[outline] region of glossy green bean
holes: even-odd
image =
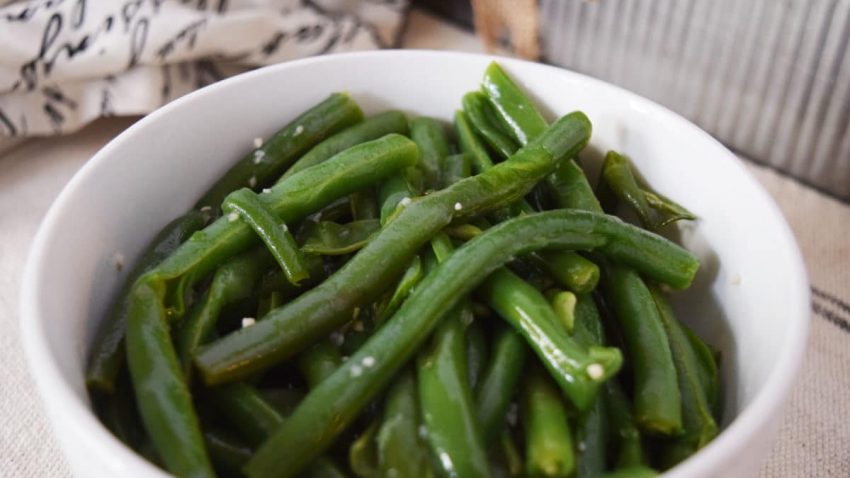
[[[470,176],[472,172],[472,157],[464,152],[460,154],[450,155],[444,158],[442,175],[443,181],[443,186],[445,186],[453,184],[459,180]]]
[[[576,478],[592,478],[600,475],[606,470],[608,437],[607,401],[604,393],[600,393],[590,408],[578,416],[576,427],[576,439],[579,445],[578,449],[579,455]],[[594,299],[589,295],[581,295],[576,298],[574,311],[575,323],[573,335],[577,342],[586,346],[605,344],[604,329]]]
[[[516,393],[526,360],[527,352],[527,346],[523,338],[511,328],[503,327],[498,330],[492,345],[491,358],[478,386],[476,392],[476,409],[479,422],[482,428],[482,433],[486,443],[491,443],[498,437],[505,424],[505,417],[511,402]]]
[[[428,274],[395,315],[388,321],[346,362],[307,396],[293,414],[257,452],[245,468],[246,474],[253,478],[294,475],[313,458],[325,450],[416,351],[443,316],[495,269],[515,256],[546,247],[593,249],[612,254],[613,258],[631,265],[643,264],[648,250],[663,249],[665,260],[675,263],[683,260],[694,263],[688,270],[695,271],[695,259],[686,251],[662,238],[607,216],[578,211],[552,211],[517,218],[500,224],[465,244]],[[482,174],[455,184],[459,186]]]
[[[525,464],[527,477],[552,477],[565,478],[571,475],[577,464],[565,406],[557,387],[546,373],[536,366],[526,378],[522,391],[522,413],[526,447]]]
[[[424,175],[426,189],[439,189],[443,182],[441,176],[443,168],[443,161],[450,153],[448,142],[442,124],[433,118],[419,117],[410,121],[410,137],[418,146],[421,154],[419,166]]]
[[[709,346],[686,325],[680,323],[691,344],[691,345],[697,356],[699,368],[699,375],[702,386],[706,392],[709,406],[716,421],[721,420],[722,410],[722,389],[720,381],[719,366],[714,353]]]
[[[326,281],[285,306],[270,313],[268,318],[249,328],[238,331],[204,348],[196,357],[196,363],[207,383],[212,384],[239,379],[285,359],[345,322],[354,308],[370,303],[398,277],[420,247],[453,219],[472,217],[514,202],[551,169],[554,157],[564,157],[584,146],[590,131],[586,117],[580,113],[572,113],[556,123],[541,139],[540,144],[524,149],[511,159],[481,174],[462,180],[449,187],[413,201],[402,209],[365,248]],[[695,269],[695,263],[684,268]],[[609,243],[608,248],[621,247]],[[378,269],[374,264],[385,264]],[[666,266],[658,270],[669,270]]]
[[[627,159],[623,156],[614,151],[609,151],[606,155],[602,168],[601,179],[605,181],[615,197],[629,206],[637,215],[644,227],[654,230],[660,227],[661,219],[655,210],[650,207],[643,190],[638,185]]]
[[[482,89],[507,128],[518,143],[524,145],[535,138],[546,129],[546,122],[536,108],[508,75],[502,69],[496,62],[492,62],[486,69],[482,83]]]
[[[574,341],[561,324],[544,296],[535,288],[505,268],[496,271],[486,280],[479,292],[491,307],[522,335],[555,380],[566,397],[580,410],[586,410],[593,401],[599,385],[618,371],[622,362],[622,357],[618,349],[598,347],[585,348]]]
[[[436,463],[443,476],[472,477],[488,477],[488,466],[483,438],[473,408],[473,401],[467,375],[465,336],[465,322],[471,321],[471,311],[467,303],[461,303],[448,313],[435,332],[431,344],[419,355],[418,370],[419,398],[431,448]]]
[[[355,221],[366,220],[377,220],[381,217],[378,205],[376,192],[375,188],[370,187],[360,191],[350,194],[350,204],[352,217]]]
[[[374,140],[392,133],[408,135],[408,127],[406,115],[398,111],[389,111],[365,119],[361,122],[352,125],[336,133],[317,144],[304,154],[288,168],[279,181],[282,181],[303,170],[321,163],[349,148],[365,142]]]
[[[377,318],[378,325],[394,314],[413,289],[419,282],[423,276],[423,269],[420,256],[414,256],[404,274],[396,286],[386,305],[382,307]]]
[[[420,432],[421,419],[419,409],[417,386],[413,374],[408,371],[400,374],[388,391],[383,413],[382,422],[377,435],[378,462],[379,474],[383,477],[420,477],[424,478],[433,476],[433,472],[427,451],[427,447]]]
[[[471,124],[474,129],[491,149],[502,158],[508,158],[515,153],[518,147],[514,141],[500,129],[495,122],[496,116],[485,95],[480,92],[476,91],[465,94],[462,100],[464,111]]]
[[[558,323],[562,324],[567,332],[571,334],[573,333],[575,318],[576,296],[572,292],[566,291],[557,291],[549,297],[549,301],[555,314],[558,319]],[[589,344],[585,344],[587,347]]]
[[[556,280],[559,285],[578,294],[583,294],[591,292],[595,289],[599,281],[600,275],[599,267],[591,261],[574,252],[545,253],[537,262]]]
[[[271,210],[249,189],[243,188],[230,194],[225,198],[222,207],[227,216],[227,221],[245,221],[262,240],[283,271],[287,278],[293,285],[297,285],[302,281],[309,278],[308,268],[303,254],[297,244],[294,237],[285,223],[279,224]]]
[[[582,169],[574,159],[558,162],[554,170],[547,178],[547,186],[549,187],[550,195],[556,208],[571,208],[598,212],[602,212],[602,208],[591,187]]]
[[[471,155],[476,174],[482,172],[493,166],[494,164],[485,147],[472,125],[467,115],[464,111],[460,110],[455,113],[455,130],[461,152]]]
[[[613,307],[617,321],[623,333],[634,375],[634,414],[639,427],[649,433],[671,436],[679,434],[682,430],[682,406],[676,371],[667,334],[658,310],[650,292],[639,275],[633,270],[609,264],[606,268],[606,297]]]
[[[86,372],[86,384],[90,390],[113,393],[116,379],[125,359],[125,337],[127,316],[129,304],[129,292],[133,284],[141,275],[154,267],[205,224],[205,214],[197,211],[191,211],[170,222],[156,235],[128,275],[109,313],[100,325],[92,346]]]
[[[232,192],[243,187],[260,188],[277,178],[303,153],[327,137],[351,125],[362,121],[363,114],[356,102],[346,93],[333,93],[326,99],[300,115],[277,132],[260,146],[231,167],[204,195],[195,205],[195,209],[207,208],[217,211],[225,197]]]
[[[699,358],[683,328],[677,320],[664,294],[656,287],[651,287],[650,291],[658,309],[661,320],[668,337],[678,379],[678,384],[682,402],[682,417],[684,433],[666,447],[662,455],[665,468],[674,466],[703,447],[717,435],[718,427],[713,418],[706,391],[701,380]]]
[[[200,345],[209,340],[221,313],[225,306],[251,296],[264,273],[274,264],[274,259],[265,247],[260,247],[252,251],[238,255],[224,263],[216,270],[209,288],[184,322],[180,324],[176,337],[178,354],[181,360],[184,376],[190,376],[193,355]]]
[[[185,383],[171,338],[165,311],[162,307],[158,293],[143,276],[132,288],[129,304],[126,341],[127,359],[142,420],[154,446],[169,471],[179,476],[196,477],[213,477],[214,473],[206,451],[198,420],[192,406],[191,396]]]

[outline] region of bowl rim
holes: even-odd
[[[20,296],[21,332],[29,370],[37,385],[42,402],[47,406],[51,424],[55,423],[54,411],[48,402],[63,403],[64,416],[82,442],[97,443],[101,456],[110,456],[123,468],[152,475],[167,476],[164,472],[130,449],[108,431],[85,402],[64,379],[44,333],[45,322],[39,300],[38,287],[46,270],[42,251],[55,233],[62,206],[101,164],[108,160],[117,145],[147,125],[216,91],[283,70],[307,68],[314,64],[378,57],[390,59],[405,55],[424,59],[467,58],[495,60],[509,68],[531,69],[569,76],[600,88],[607,88],[639,107],[647,109],[667,122],[680,123],[726,151],[734,166],[772,213],[783,233],[782,239],[791,247],[792,289],[798,292],[790,301],[788,310],[793,319],[781,348],[780,357],[752,402],[742,409],[711,443],[663,475],[668,478],[689,476],[695,472],[711,470],[715,463],[728,461],[741,452],[757,433],[767,427],[785,402],[801,366],[808,338],[810,317],[810,288],[803,259],[791,229],[776,203],[735,154],[706,132],[682,116],[642,96],[610,83],[560,67],[495,55],[435,50],[378,50],[373,51],[341,53],[293,60],[242,73],[189,93],[153,111],[113,138],[87,161],[75,174],[53,202],[38,229],[27,257]]]

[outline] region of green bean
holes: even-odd
[[[646,464],[647,460],[643,448],[642,438],[632,412],[632,406],[617,380],[611,380],[606,383],[605,398],[608,420],[610,424],[610,438],[614,445],[613,449],[616,449],[616,458],[614,462],[617,468],[628,468]]]
[[[426,477],[433,476],[425,443],[420,435],[420,417],[417,398],[417,386],[412,373],[405,371],[399,376],[388,391],[381,425],[377,435],[378,460],[381,477]]]
[[[602,212],[602,207],[595,195],[584,173],[574,159],[558,162],[553,172],[547,178],[547,185],[556,208],[571,208],[598,212]]]
[[[643,226],[654,230],[660,227],[661,221],[656,211],[649,206],[644,191],[639,188],[627,159],[614,151],[609,151],[603,163],[601,177],[606,183],[616,198],[625,203],[637,214]]]
[[[589,260],[574,252],[561,252],[559,253],[550,253],[537,257],[535,262],[544,268],[557,282],[561,286],[578,294],[589,293],[595,289],[599,281],[600,273],[598,266]]]
[[[576,434],[579,445],[579,456],[577,468],[577,478],[589,478],[596,477],[602,474],[606,468],[607,457],[606,456],[608,433],[607,408],[604,394],[600,394],[589,409],[578,417],[576,428]],[[577,296],[574,309],[575,323],[573,335],[577,342],[585,346],[600,345],[605,342],[603,326],[596,306],[593,299],[590,295]]]
[[[495,152],[503,158],[508,158],[516,152],[517,148],[516,143],[495,124],[495,112],[492,111],[492,107],[483,93],[476,91],[465,94],[462,100],[464,111],[471,124],[475,130],[491,148]]]
[[[202,231],[197,232],[161,264],[137,280],[130,293],[127,332],[127,354],[132,378],[144,424],[156,449],[162,456],[168,470],[179,475],[209,475],[211,471],[198,422],[170,335],[167,318],[182,316],[185,306],[183,302],[186,288],[222,261],[250,247],[253,239],[250,227],[239,221],[232,223],[222,217]],[[351,148],[326,162],[303,171],[276,186],[262,197],[284,223],[295,221],[329,203],[336,198],[360,189],[417,160],[416,145],[402,136],[389,135],[381,139]]]
[[[455,130],[461,152],[470,154],[476,173],[482,172],[488,169],[494,165],[487,151],[485,146],[477,135],[466,113],[459,109],[455,114]]]
[[[689,340],[692,347],[697,356],[699,367],[699,375],[702,386],[706,392],[709,406],[716,421],[720,421],[722,409],[722,402],[720,378],[718,371],[719,366],[713,352],[707,344],[690,329],[687,325],[680,323]]]
[[[701,449],[717,435],[718,429],[711,412],[706,392],[700,379],[700,364],[696,352],[692,347],[687,335],[677,320],[664,294],[656,287],[651,287],[650,291],[657,307],[663,325],[669,339],[670,346],[677,373],[679,390],[682,398],[682,415],[684,434],[673,441],[664,451],[663,460],[666,467],[671,467]]]
[[[696,215],[674,201],[658,193],[642,190],[648,205],[661,214],[667,216],[661,220],[658,226],[660,228],[677,221],[682,220],[693,220],[698,219]]]
[[[418,255],[414,257],[394,290],[388,302],[382,308],[379,312],[377,326],[387,318],[394,314],[403,301],[404,301],[423,276],[423,270],[421,261]]]
[[[602,478],[654,478],[658,476],[658,473],[654,470],[645,466],[633,466],[635,467],[624,468],[602,475]]]
[[[259,236],[280,266],[287,278],[295,286],[309,277],[308,269],[305,263],[305,259],[294,238],[286,224],[278,224],[274,215],[251,189],[243,188],[232,193],[225,198],[222,206],[224,211],[228,213],[227,220],[232,221],[242,220],[247,223],[255,232]]]
[[[313,389],[320,383],[333,373],[342,363],[342,357],[338,350],[331,344],[326,341],[320,341],[300,355],[298,359],[298,366],[307,381],[309,388]]]
[[[494,441],[504,427],[506,414],[518,387],[520,377],[526,361],[527,349],[524,339],[511,328],[504,327],[499,329],[493,342],[491,360],[477,388],[476,410],[478,418],[486,444]]]
[[[487,278],[479,292],[494,310],[523,336],[569,399],[580,410],[586,410],[592,402],[599,385],[619,370],[622,360],[619,350],[612,348],[593,347],[587,348],[581,346],[571,339],[543,295],[532,286],[506,269],[499,269]]]
[[[517,218],[500,224],[465,244],[427,275],[395,315],[388,321],[346,362],[307,396],[293,414],[257,452],[243,470],[252,478],[272,476],[291,476],[330,445],[337,435],[350,424],[362,409],[388,382],[418,348],[444,315],[494,270],[515,256],[545,247],[596,249],[622,262],[648,270],[645,260],[651,250],[662,254],[665,268],[681,261],[688,262],[691,278],[696,266],[695,259],[686,251],[662,238],[607,216],[578,211],[552,211]],[[457,183],[455,187],[485,175],[490,171]],[[435,197],[442,192],[437,192],[427,197]]]
[[[584,145],[590,132],[586,118],[582,113],[572,113],[556,123],[539,142],[544,147],[534,146],[524,149],[510,160],[483,173],[460,181],[449,187],[413,201],[402,209],[369,244],[326,281],[285,306],[270,313],[268,318],[250,327],[236,332],[202,349],[196,357],[196,363],[208,385],[239,379],[287,358],[345,322],[354,308],[370,303],[397,278],[413,256],[425,242],[454,219],[472,217],[514,202],[551,169],[553,158],[566,156]],[[687,254],[688,269],[695,269],[696,262]],[[667,271],[670,267],[661,267],[656,270]],[[647,256],[648,260],[655,261],[659,258]],[[378,269],[374,264],[385,264]],[[608,248],[618,248],[613,243]]]
[[[115,382],[126,356],[124,343],[129,302],[129,292],[134,282],[144,273],[154,267],[171,253],[193,233],[205,224],[205,215],[197,211],[190,211],[172,221],[161,230],[142,254],[133,269],[128,275],[118,295],[118,299],[112,306],[108,315],[100,325],[90,353],[86,374],[86,383],[90,390],[95,390],[112,393],[115,389]]]
[[[466,336],[466,350],[468,369],[469,387],[474,390],[480,381],[487,366],[487,339],[484,331],[481,325],[477,322],[473,322],[467,327]]]
[[[439,189],[442,183],[441,175],[443,159],[450,155],[449,146],[442,125],[436,119],[425,117],[419,117],[410,121],[410,137],[419,147],[421,154],[419,165],[424,174],[426,188],[433,189]]]
[[[503,431],[500,436],[499,442],[508,472],[512,476],[521,476],[524,468],[523,461],[517,446],[511,435],[508,431]]]
[[[525,145],[543,132],[547,126],[546,122],[536,108],[514,82],[507,75],[496,62],[491,62],[485,71],[484,77],[482,81],[482,89],[512,136],[520,145]]]
[[[352,125],[330,136],[314,146],[296,161],[281,177],[280,182],[303,170],[321,163],[349,148],[365,142],[374,140],[392,133],[408,135],[407,117],[399,111],[389,111],[374,116]]]
[[[323,221],[316,223],[311,223],[303,229],[303,240],[301,250],[307,254],[322,255],[340,255],[349,254],[362,248],[380,231],[380,222],[376,219],[364,219],[354,221],[343,225],[328,221]]]
[[[379,201],[381,205],[380,214],[380,223],[385,225],[397,210],[402,202],[406,202],[414,196],[413,189],[408,182],[404,174],[399,174],[390,178],[379,186]]]
[[[209,477],[214,475],[204,444],[198,421],[193,409],[190,395],[180,369],[179,362],[171,340],[170,334],[158,293],[143,276],[132,288],[129,303],[126,343],[128,363],[142,420],[154,446],[168,470],[178,476]]]
[[[420,355],[418,363],[419,395],[424,421],[428,431],[428,441],[443,475],[462,477],[488,477],[488,468],[483,438],[472,408],[472,398],[467,375],[466,350],[464,340],[465,322],[471,320],[471,311],[467,303],[462,303],[449,312],[435,332],[431,345]]]
[[[472,166],[472,156],[461,152],[461,154],[451,155],[444,158],[444,167],[442,173],[444,186],[453,184],[461,179],[471,176]]]
[[[557,477],[564,478],[570,476],[576,465],[571,434],[568,424],[566,410],[557,387],[545,373],[535,367],[527,377],[523,389],[522,412],[526,446],[526,477]]]
[[[264,273],[274,264],[274,259],[265,247],[261,247],[252,251],[233,257],[218,268],[208,289],[199,303],[195,306],[187,319],[180,325],[176,338],[184,376],[189,378],[191,370],[191,360],[199,346],[209,339],[221,312],[225,306],[249,297],[254,293],[255,287]]]
[[[465,241],[469,240],[483,232],[482,229],[472,224],[460,224],[453,226],[447,226],[444,230],[449,237]]]
[[[363,114],[356,102],[349,95],[342,93],[335,93],[312,108],[303,113],[278,131],[258,148],[254,150],[233,166],[213,185],[195,205],[195,209],[210,208],[216,212],[221,203],[228,194],[242,187],[262,187],[277,177],[303,153],[327,137],[363,119]]]
[[[658,310],[650,292],[639,275],[632,270],[609,264],[606,268],[606,296],[613,306],[617,322],[622,330],[629,354],[634,376],[635,417],[639,427],[649,433],[665,435],[678,435],[682,430],[682,410],[676,370],[670,348],[668,337]]]
[[[251,449],[239,440],[224,431],[217,428],[207,428],[204,432],[204,437],[205,443],[210,452],[212,461],[217,471],[225,476],[229,476],[236,477],[241,476],[241,468],[249,459],[252,453]]]

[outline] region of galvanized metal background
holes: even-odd
[[[541,40],[546,61],[610,81],[653,99],[686,116],[738,152],[790,174],[842,198],[850,199],[850,6],[850,0],[596,0],[541,0]]]

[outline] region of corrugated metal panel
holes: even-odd
[[[850,199],[850,10],[850,0],[596,0],[541,0],[541,35],[545,60],[610,81],[653,99],[688,117],[731,147],[752,158],[768,164],[845,199]]]

